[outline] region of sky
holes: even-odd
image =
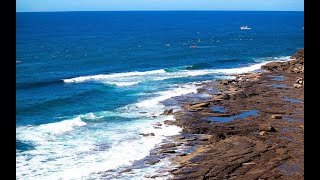
[[[304,11],[304,0],[16,0],[16,12],[29,12],[62,11],[137,11],[141,10],[145,11],[150,10],[241,10],[264,11]]]

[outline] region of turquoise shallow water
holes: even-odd
[[[262,63],[277,60],[286,60],[299,48],[304,47],[304,12],[232,12],[218,11],[216,12],[68,12],[46,13],[16,13],[16,71],[16,162],[18,179],[77,178],[89,178],[94,173],[111,169],[118,169],[146,156],[153,147],[168,135],[178,133],[178,128],[153,129],[152,124],[173,117],[158,117],[167,108],[161,102],[172,97],[196,92],[195,82],[220,78],[226,78],[235,73],[247,72],[258,69]],[[153,131],[157,136],[150,138],[141,138],[136,134]],[[241,25],[248,25],[252,30],[240,30]],[[198,48],[189,48],[194,45]]]

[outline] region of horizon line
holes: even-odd
[[[29,13],[46,12],[50,13],[51,12],[158,12],[160,11],[165,12],[172,11],[170,12],[177,11],[213,11],[233,11],[231,12],[237,11],[262,12],[304,12],[304,10],[81,10],[79,11],[75,10],[67,11],[61,10],[57,10],[59,11],[16,11],[16,13]]]

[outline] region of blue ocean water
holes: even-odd
[[[17,179],[49,179],[90,178],[101,171],[121,169],[146,156],[152,148],[163,140],[165,136],[178,133],[180,128],[173,127],[153,128],[152,124],[174,117],[159,116],[166,108],[161,102],[171,97],[197,92],[195,82],[220,78],[228,78],[232,74],[256,70],[265,62],[277,60],[286,60],[299,48],[304,48],[304,12],[272,12],[184,11],[179,12],[169,11],[158,12],[58,12],[16,13],[16,164]],[[157,136],[141,138],[138,134],[144,132],[154,132]],[[241,25],[248,25],[251,30],[240,30]]]

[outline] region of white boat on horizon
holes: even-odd
[[[252,29],[250,27],[246,26],[240,26],[240,29],[243,30],[247,30]]]

